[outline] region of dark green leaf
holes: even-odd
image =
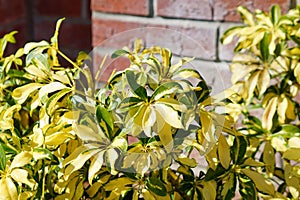
[[[233,147],[232,145],[231,152],[231,157],[234,163],[239,164],[241,164],[242,163],[244,159],[243,159],[246,152],[247,146],[247,142],[244,136],[237,136],[234,140]]]
[[[156,89],[152,95],[151,99],[157,100],[165,96],[166,95],[172,94],[177,93],[175,92],[179,89],[182,89],[181,85],[179,83],[175,82],[168,82],[166,83],[161,85],[157,88]]]
[[[167,191],[165,186],[161,180],[157,178],[153,177],[150,177],[146,183],[146,185],[149,189],[151,191],[160,196],[165,196],[167,195]]]
[[[114,128],[114,123],[111,115],[107,110],[107,109],[101,106],[98,106],[96,112],[96,116],[99,122],[101,122],[103,120],[110,129],[111,130],[115,129]]]
[[[239,181],[239,192],[241,196],[245,199],[257,200],[257,196],[258,196],[256,188],[252,180],[245,176],[246,175],[240,174]]]
[[[270,10],[271,20],[274,25],[277,24],[277,23],[279,19],[281,14],[279,5],[273,5]]]
[[[216,169],[217,170],[214,170],[210,168],[208,170],[206,174],[204,179],[205,181],[209,181],[217,178],[222,175],[227,171],[225,170],[227,169],[223,168],[224,167],[220,164],[219,163]]]
[[[117,50],[114,52],[113,53],[111,56],[112,59],[113,57],[113,59],[121,56],[127,54],[129,54],[129,52],[125,50],[121,49],[119,50]]]
[[[1,142],[0,144],[0,170],[3,171],[5,170],[6,166],[6,154],[3,148]]]
[[[126,74],[127,81],[133,93],[135,94],[144,100],[148,99],[147,98],[147,92],[145,88],[140,85],[136,82],[136,78],[133,71],[128,70],[127,69]]]
[[[222,193],[221,191],[222,196],[224,199],[225,200],[230,200],[235,196],[236,184],[237,186],[236,182],[236,178],[234,173],[230,173],[230,174],[227,175],[229,176],[224,177],[223,181],[225,181],[225,182],[222,186]]]
[[[265,33],[263,38],[260,43],[260,47],[261,57],[264,62],[267,62],[269,59],[269,45],[270,43],[269,38],[270,38],[268,33]]]

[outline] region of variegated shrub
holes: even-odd
[[[226,168],[230,166],[229,159],[230,149],[223,133],[235,134],[230,117],[214,111],[215,107],[224,105],[220,96],[211,97],[209,88],[198,71],[182,66],[193,59],[183,58],[177,63],[173,63],[171,50],[156,46],[148,48],[143,47],[141,40],[136,39],[133,50],[126,48],[116,51],[111,57],[126,56],[130,61],[130,67],[123,71],[113,73],[104,87],[97,87],[97,79],[101,70],[94,77],[86,64],[90,58],[82,51],[74,62],[58,48],[58,33],[62,19],[58,21],[54,35],[50,41],[30,42],[10,56],[3,56],[7,43],[15,43],[14,32],[5,35],[0,41],[1,90],[0,115],[0,199],[142,199],[213,199],[217,197],[217,184],[214,179],[206,180],[205,171],[195,175],[193,169],[199,164],[190,154],[205,156],[208,151],[215,149],[208,157],[209,164],[214,170],[216,161]],[[215,157],[215,152],[219,152],[220,162]],[[62,58],[69,64],[60,65]],[[215,148],[219,137],[220,149]]]
[[[299,59],[300,36],[299,31],[300,23],[300,6],[289,11],[286,15],[282,15],[279,6],[276,5],[271,8],[269,13],[256,10],[253,14],[246,7],[239,7],[238,10],[243,20],[243,24],[232,28],[226,31],[222,37],[222,41],[225,45],[235,39],[235,55],[230,66],[232,73],[232,82],[237,94],[228,105],[228,111],[236,120],[241,116],[243,120],[239,130],[246,138],[245,142],[246,148],[242,159],[237,170],[244,172],[249,179],[239,175],[240,185],[247,185],[247,190],[243,191],[249,194],[247,195],[242,192],[242,196],[248,199],[257,199],[257,191],[261,197],[268,199],[300,199],[300,164],[300,151],[299,102],[300,66]],[[228,184],[235,185],[236,171],[233,175],[227,175]],[[248,169],[240,169],[242,165],[249,165]],[[256,173],[244,170],[255,169]],[[225,177],[219,176],[220,180],[224,180]]]

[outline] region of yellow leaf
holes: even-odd
[[[263,175],[249,169],[241,169],[242,174],[243,173],[251,179],[254,183],[257,189],[262,192],[272,195],[274,195],[275,191],[274,186],[269,182],[267,180]]]
[[[103,162],[103,157],[104,151],[102,151],[96,154],[91,158],[91,162],[88,172],[88,179],[90,184],[92,185],[92,181],[96,173],[101,169]]]
[[[153,126],[156,120],[156,117],[154,109],[150,106],[147,106],[144,113],[142,120],[142,127],[145,133],[148,137],[151,137],[152,130],[152,126]]]
[[[156,129],[157,133],[158,134],[162,144],[166,148],[167,152],[170,152],[173,148],[173,141],[172,132],[172,128],[169,124],[165,122],[163,116],[162,117],[158,111],[156,115],[157,131]]]
[[[67,167],[66,166],[65,172],[65,176],[67,177],[72,173],[75,171],[79,170],[85,163],[88,160],[94,155],[100,151],[99,149],[94,149],[92,150],[88,150],[81,152],[80,153],[75,159],[71,160]],[[71,153],[70,157],[74,156]],[[76,153],[77,155],[77,152]]]
[[[259,96],[261,96],[266,90],[269,85],[270,81],[270,76],[268,70],[268,68],[264,68],[260,73],[258,80],[257,85],[259,92]]]
[[[233,73],[231,78],[231,82],[234,84],[246,76],[250,74],[249,73],[258,68],[258,66],[256,65],[247,65],[239,63],[234,63],[230,65],[230,69]]]
[[[278,97],[273,97],[269,102],[263,114],[262,121],[262,126],[264,129],[271,130],[271,129],[273,125],[273,117],[276,111],[278,99]]]
[[[33,157],[31,152],[24,151],[20,153],[15,156],[9,168],[10,169],[16,168],[18,167],[22,167],[27,164],[29,164],[31,160]]]
[[[230,146],[228,144],[226,139],[223,134],[220,134],[219,138],[218,142],[219,140],[218,147],[218,153],[220,161],[222,165],[225,169],[229,169],[228,168],[230,164],[231,159],[230,156]]]
[[[24,103],[28,97],[31,93],[37,90],[43,86],[43,84],[37,83],[30,83],[23,86],[16,88],[12,93],[12,97],[20,104]]]
[[[282,157],[290,160],[300,161],[300,148],[289,148],[284,152]]]
[[[244,99],[249,99],[253,97],[254,91],[257,85],[258,80],[260,73],[260,71],[257,71],[253,73],[246,82],[245,87],[245,92],[243,94]],[[248,88],[248,92],[247,90]]]
[[[65,88],[67,88],[67,86],[59,82],[52,82],[48,84],[43,86],[40,90],[39,93],[39,98],[41,98],[45,95],[56,91],[61,90]]]
[[[273,148],[270,142],[271,141],[267,141],[264,148],[263,155],[263,160],[266,166],[266,170],[270,177],[271,176],[272,176],[274,172],[275,168],[275,156]]]
[[[156,199],[148,190],[144,189],[142,189],[143,198],[146,200],[156,200]]]
[[[216,182],[212,180],[213,181],[207,181],[209,182],[203,181],[202,183],[203,185],[202,194],[205,200],[211,200],[216,199],[217,195],[217,187]]]
[[[15,169],[11,171],[11,176],[15,181],[19,183],[23,183],[27,185],[31,188],[33,189],[34,185],[35,187],[36,182],[34,180],[30,180],[26,177],[28,177],[28,172],[26,170],[22,169]]]
[[[75,139],[75,136],[70,133],[66,132],[57,132],[46,136],[45,139],[45,144],[47,145],[51,145],[55,146],[59,145],[63,143],[68,139]]]
[[[17,200],[18,198],[18,194],[17,189],[11,178],[7,177],[6,178],[2,178],[0,181],[0,200]]]
[[[105,190],[110,191],[112,191],[116,189],[117,188],[122,190],[124,188],[128,188],[125,186],[131,185],[133,182],[130,178],[126,177],[119,177],[121,178],[114,179],[110,181],[104,186]]]
[[[155,103],[154,108],[155,106],[155,111],[161,115],[165,122],[166,122],[172,126],[176,128],[183,128],[183,126],[178,115],[177,111],[176,111],[170,107],[164,104],[160,103]]]
[[[278,106],[277,110],[279,123],[283,124],[285,122],[286,112],[286,111],[288,107],[288,102],[287,98],[283,95],[281,95],[278,99]]]

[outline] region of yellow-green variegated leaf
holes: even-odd
[[[246,76],[250,74],[249,73],[256,69],[257,69],[258,66],[253,64],[254,65],[247,65],[239,63],[238,64],[237,62],[230,65],[230,68],[233,73],[231,78],[231,82],[234,84],[238,81],[242,79]]]
[[[23,86],[17,88],[12,92],[12,96],[18,103],[19,104],[23,104],[31,93],[38,90],[39,89],[43,86],[43,84],[37,83],[30,83]]]
[[[117,187],[120,190],[126,189],[128,185],[134,184],[133,183],[133,182],[130,178],[126,177],[119,177],[121,178],[114,179],[108,182],[104,187],[106,191],[112,191],[116,189]]]
[[[49,46],[49,43],[48,42],[43,40],[44,41],[36,42],[31,42],[27,43],[24,47],[24,54],[28,54],[31,50],[38,47],[42,47]]]
[[[249,79],[246,81],[244,90],[245,90],[243,94],[244,99],[249,99],[253,97],[254,91],[257,85],[259,76],[260,75],[260,71],[255,71],[254,73],[250,75]]]
[[[167,123],[163,120],[165,120],[162,115],[159,114],[161,113],[157,113],[156,116],[156,122],[157,134],[158,134],[162,144],[166,148],[167,152],[170,152],[172,150],[173,146],[172,128],[170,124]]]
[[[267,180],[263,175],[257,172],[253,171],[249,169],[241,169],[242,174],[243,173],[251,179],[254,183],[257,189],[262,192],[265,193],[272,195],[276,194],[275,193],[275,190],[273,185],[268,181]]]
[[[0,200],[17,200],[18,198],[18,194],[17,189],[15,185],[10,177],[5,177],[1,179],[0,180]]]
[[[56,132],[45,136],[45,139],[44,144],[46,145],[50,145],[57,146],[64,143],[67,139],[75,139],[75,136],[68,132]]]
[[[11,177],[16,181],[19,183],[23,183],[27,185],[31,188],[33,188],[35,186],[36,182],[32,179],[28,179],[28,172],[26,170],[22,169],[13,169],[11,172]]]
[[[173,109],[170,107],[164,104],[160,103],[156,103],[155,106],[155,111],[161,115],[165,122],[166,122],[172,126],[176,128],[183,128],[183,126],[178,115],[178,112]]]
[[[231,159],[230,154],[230,147],[224,135],[222,134],[220,134],[218,142],[218,151],[219,159],[222,165],[225,169],[229,169],[228,168],[230,164]]]
[[[237,9],[238,13],[239,12],[244,23],[248,25],[253,26],[255,25],[254,17],[252,13],[245,7],[243,6],[239,6]]]
[[[10,169],[18,168],[19,167],[23,167],[25,165],[30,163],[32,158],[33,158],[33,156],[31,152],[24,151],[20,153],[15,156],[10,166]]]
[[[276,111],[278,99],[278,97],[274,97],[272,98],[271,98],[263,114],[262,123],[262,127],[267,130],[271,130],[271,129],[273,125],[273,117]]]
[[[39,96],[41,99],[44,95],[54,92],[67,88],[68,87],[60,82],[52,82],[48,84],[43,86],[39,91]]]
[[[91,162],[88,172],[88,179],[90,184],[92,184],[93,179],[97,172],[99,172],[103,164],[103,159],[104,151],[102,151],[98,153],[91,157]]]
[[[236,26],[231,28],[230,28],[224,32],[223,36],[221,37],[221,41],[223,45],[225,45],[231,43],[234,37],[235,36],[239,34],[240,32],[244,27],[245,26]]]
[[[265,92],[269,85],[270,81],[270,76],[267,68],[263,68],[265,69],[261,70],[260,74],[258,78],[257,85],[257,87],[259,91],[259,96],[261,96],[264,92],[265,94]]]

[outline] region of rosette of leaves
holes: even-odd
[[[233,197],[235,188],[239,185],[240,193],[244,198],[255,199],[259,196],[264,198],[295,199],[299,198],[300,185],[299,162],[300,137],[299,132],[299,54],[299,5],[283,16],[278,5],[273,5],[269,13],[258,10],[252,13],[246,7],[237,7],[243,21],[242,25],[233,27],[225,32],[221,40],[223,44],[227,44],[235,40],[235,55],[230,66],[232,73],[232,82],[237,92],[236,96],[229,99],[228,111],[236,120],[240,116],[243,120],[240,131],[244,137],[236,137],[231,147],[231,158],[234,162],[234,170],[230,173],[227,169],[219,177],[221,181],[226,181],[220,192],[229,198]],[[233,155],[240,151],[236,160]],[[247,150],[243,145],[248,145]]]

